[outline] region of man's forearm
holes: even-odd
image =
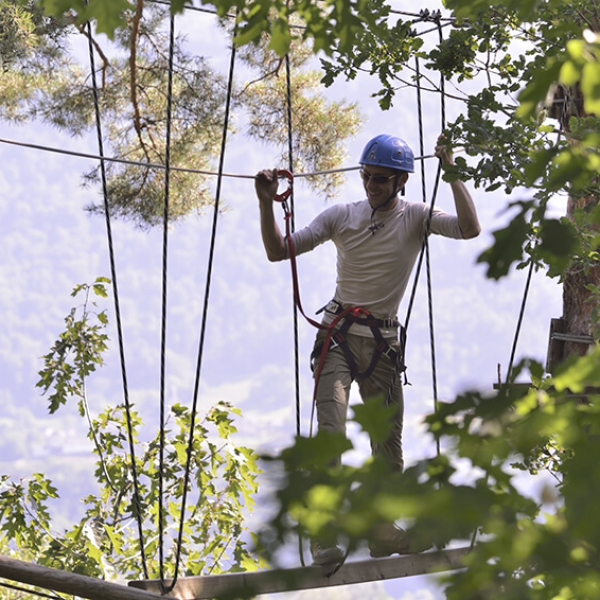
[[[468,239],[473,238],[478,236],[481,230],[475,206],[468,190],[463,182],[459,180],[451,183],[459,225],[464,239]]]
[[[261,229],[261,234],[268,259],[272,262],[280,261],[286,259],[286,246],[285,241],[280,229],[275,220],[273,209],[273,204],[260,203]]]

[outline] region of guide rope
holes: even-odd
[[[436,360],[433,309],[433,299],[429,244],[428,242],[430,227],[441,178],[442,168],[440,159],[437,167],[437,171],[429,209],[429,214],[425,236],[417,264],[412,289],[409,300],[405,322],[405,330],[408,331],[409,324],[421,271],[424,259],[426,264],[427,282],[428,314],[431,364],[432,372],[432,387],[434,411],[438,410],[437,362]],[[423,131],[423,115],[420,80],[421,76],[419,60],[416,56],[417,97],[419,128],[420,151],[422,155],[424,150]],[[445,90],[444,77],[440,73],[440,110],[441,130],[444,131],[446,123]],[[425,166],[422,162],[421,169],[421,174],[423,202],[427,202],[425,179]],[[439,16],[436,12],[433,18],[436,22],[439,34],[440,42],[444,40]],[[440,439],[436,437],[436,449],[438,456],[440,453]],[[429,16],[423,14],[424,18]]]
[[[164,490],[164,465],[166,409],[165,405],[166,347],[167,322],[168,258],[169,205],[170,197],[170,176],[172,113],[173,71],[174,48],[175,42],[175,17],[171,12],[169,23],[168,83],[167,88],[167,105],[165,151],[165,167],[162,260],[161,327],[160,358],[160,417],[158,487],[158,519],[159,541],[159,566],[160,580],[164,585],[164,544],[165,518],[163,502]],[[178,558],[174,569],[177,574]]]
[[[127,429],[127,433],[131,464],[134,493],[133,497],[134,513],[136,518],[142,563],[144,575],[148,579],[148,572],[143,531],[142,515],[133,428],[127,378],[120,304],[114,247],[110,214],[110,206],[108,198],[108,191],[100,110],[95,64],[93,40],[93,35],[90,22],[87,22],[88,46],[94,104],[98,149],[100,161],[100,170],[104,203],[104,210],[109,254],[109,258],[117,332]]]
[[[236,49],[232,39],[227,89],[217,181],[215,196],[208,262],[203,306],[201,327],[197,358],[193,396],[187,452],[187,463],[186,463],[177,542],[175,564],[175,571],[170,589],[174,588],[178,576],[182,547],[184,524],[184,518],[191,474],[191,461],[193,453],[194,437],[198,403],[199,390],[208,316],[208,312],[215,252],[217,228],[220,211],[220,203],[223,179],[223,173],[233,92],[233,80],[236,55]],[[235,28],[232,36],[235,37]]]

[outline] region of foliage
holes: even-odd
[[[351,52],[355,45],[355,36],[360,36],[365,29],[377,31],[382,19],[389,14],[389,7],[381,0],[351,0],[344,2],[329,0],[314,2],[307,0],[295,0],[288,2],[281,0],[270,1],[260,0],[221,0],[210,2],[202,0],[202,4],[216,7],[219,16],[236,15],[239,25],[236,39],[238,44],[242,45],[259,40],[263,34],[269,34],[270,48],[282,56],[287,53],[294,38],[299,36],[306,40],[311,40],[316,50],[331,53],[333,48],[338,47],[345,52]],[[85,3],[81,0],[43,0],[42,4],[49,14],[57,16],[72,12],[80,25],[92,19],[98,23],[98,30],[113,38],[118,30],[127,27],[125,13],[133,8],[133,4],[124,0],[107,0],[103,3]],[[192,5],[192,0],[176,0],[170,4],[173,13],[182,12],[187,5]],[[306,27],[299,31],[294,28],[293,21],[297,17]]]
[[[158,3],[131,5],[124,1],[76,3],[77,18],[67,2],[0,0],[0,92],[0,118],[18,122],[40,119],[77,137],[91,131],[98,118],[104,141],[104,155],[119,161],[106,160],[106,202],[112,216],[131,221],[143,229],[159,225],[164,219],[167,182],[166,156],[169,151],[168,200],[171,223],[200,212],[213,203],[212,184],[221,152],[228,82],[205,57],[199,56],[181,31],[173,41],[172,92],[169,98],[170,39],[167,7]],[[322,94],[318,76],[305,66],[311,54],[304,53],[304,61],[296,60],[291,75],[295,92],[300,92],[295,102],[309,107],[311,118],[294,121],[297,140],[293,148],[297,164],[317,169],[337,167],[343,156],[343,141],[356,132],[360,120],[355,104],[329,102]],[[265,43],[255,51],[266,60],[258,60],[249,53],[242,54],[242,60],[253,80],[243,85],[234,82],[233,117],[247,110],[250,114],[249,137],[272,143],[287,151],[286,116],[285,72],[270,68],[278,59]],[[80,39],[93,49],[95,85],[90,73],[89,59],[74,60],[72,48]],[[84,184],[104,190],[104,176],[100,165],[84,175]],[[311,180],[316,190],[332,197],[341,181],[339,176],[323,187]],[[111,42],[94,33],[107,31],[111,24],[121,23]],[[105,203],[93,203],[87,207],[93,213],[105,213]],[[87,26],[87,18],[97,19],[97,32]],[[227,137],[235,135],[235,124],[231,121]],[[271,132],[274,118],[278,118],[276,136]],[[231,19],[224,19],[222,26],[229,30]],[[167,149],[167,124],[171,127]],[[45,16],[42,5],[54,16]]]
[[[107,349],[108,335],[104,332],[108,321],[106,310],[94,312],[97,305],[95,301],[90,301],[90,293],[101,298],[107,298],[106,285],[110,283],[109,279],[100,276],[93,284],[82,284],[75,287],[72,293],[73,298],[84,292],[84,300],[82,305],[72,308],[65,320],[65,329],[54,344],[48,354],[44,356],[44,368],[39,372],[40,378],[37,384],[44,394],[51,392],[49,396],[49,413],[55,413],[61,405],[65,405],[70,397],[78,398],[79,413],[83,416],[87,410],[87,400],[85,383],[88,376],[104,364],[103,356]]]
[[[38,3],[7,2],[3,0],[0,4],[0,60],[2,64],[0,118],[20,122],[27,118],[22,109],[22,103],[35,103],[41,89],[46,89],[48,94],[58,96],[65,95],[69,80],[76,80],[80,75],[61,48],[64,44],[67,31],[67,19],[63,17],[48,19]],[[43,107],[36,103],[35,111],[43,111]],[[60,78],[55,75],[61,73]]]
[[[585,25],[593,23],[596,6],[585,3],[546,2],[538,5],[534,13],[526,11],[527,4],[519,10],[523,19],[532,18],[531,22],[521,20],[505,6],[497,6],[487,10],[452,1],[458,17],[469,18],[468,24],[459,20],[461,36],[467,29],[470,44],[478,48],[477,58],[471,63],[489,82],[479,93],[469,97],[466,112],[452,125],[452,135],[477,161],[457,160],[458,168],[447,176],[470,177],[476,186],[492,190],[503,186],[508,193],[525,188],[532,199],[518,204],[519,212],[509,226],[495,234],[495,244],[480,259],[489,264],[488,275],[495,278],[503,277],[514,263],[519,264],[527,253],[537,264],[547,264],[550,276],[560,276],[569,267],[583,240],[572,240],[574,231],[566,221],[546,223],[547,203],[558,194],[577,198],[598,195],[596,161],[599,139],[594,132],[598,123],[590,93],[585,93],[585,107],[577,106],[576,90],[570,95],[569,86],[578,86],[592,92],[595,44],[588,32],[583,40]],[[530,243],[532,238],[542,234],[541,243]],[[564,100],[557,92],[557,83],[564,92]],[[583,61],[590,67],[584,74]]]
[[[66,328],[45,360],[38,385],[49,397],[49,411],[55,412],[73,399],[77,400],[80,413],[89,419],[89,437],[93,442],[97,461],[95,474],[98,490],[84,499],[85,512],[79,523],[61,533],[52,530],[51,503],[59,497],[58,491],[43,474],[38,473],[26,478],[0,477],[0,544],[6,554],[43,565],[100,578],[118,580],[160,577],[159,552],[159,478],[162,478],[162,496],[165,567],[172,569],[175,558],[185,475],[189,455],[190,475],[181,541],[180,574],[196,575],[255,569],[265,564],[248,549],[250,537],[243,521],[253,509],[260,471],[253,451],[234,443],[235,428],[234,419],[242,413],[226,402],[220,402],[211,408],[202,419],[195,419],[191,445],[188,450],[192,417],[190,409],[178,404],[171,407],[163,437],[160,432],[143,442],[142,437],[145,433],[140,415],[130,406],[109,406],[96,416],[92,415],[85,396],[85,380],[102,362],[102,356],[107,347],[106,327],[108,323],[105,311],[95,312],[96,302],[90,302],[90,292],[104,298],[109,280],[99,277],[93,284],[78,285],[72,295],[85,294],[83,305],[72,310],[66,319]],[[136,487],[133,475],[130,438],[138,450],[135,457]],[[141,558],[142,544],[146,560],[146,573]],[[161,440],[165,440],[161,462]],[[141,537],[137,526],[138,519],[142,530]]]
[[[578,402],[577,396],[592,384],[597,390],[600,354],[597,348],[585,361],[569,365],[553,379],[541,380],[542,366],[534,363],[518,365],[516,373],[526,366],[534,374],[531,388],[506,387],[491,397],[475,392],[466,393],[450,403],[441,403],[438,413],[427,418],[428,433],[445,441],[443,454],[414,464],[400,476],[379,459],[372,459],[358,467],[327,468],[332,458],[353,448],[343,436],[332,436],[321,432],[312,439],[301,438],[271,461],[284,465],[286,476],[278,494],[281,510],[261,534],[262,544],[273,553],[299,528],[306,535],[345,541],[351,550],[365,544],[375,523],[403,519],[413,540],[431,542],[441,549],[451,541],[477,542],[465,561],[469,569],[447,577],[449,599],[578,598],[597,599],[600,585],[597,574],[600,533],[596,502],[600,479],[596,458],[599,448],[600,396],[586,394],[586,402]],[[536,499],[523,494],[514,481],[515,470],[538,474],[541,469],[548,474]],[[373,427],[366,408],[354,417],[366,432]]]

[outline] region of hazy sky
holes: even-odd
[[[0,144],[0,227],[3,251],[0,282],[1,337],[0,342],[0,396],[4,409],[0,424],[27,430],[32,414],[43,415],[45,402],[34,387],[42,360],[56,337],[73,302],[70,293],[74,285],[109,275],[105,222],[82,211],[84,206],[100,199],[98,189],[81,189],[81,174],[94,164],[90,161]],[[291,286],[288,264],[269,264],[260,241],[257,204],[251,180],[227,179],[222,186],[225,210],[219,219],[199,403],[202,412],[218,400],[228,400],[243,410],[238,441],[272,453],[290,442],[295,434],[295,401]],[[491,242],[491,232],[506,221],[506,202],[523,196],[472,190],[484,233],[474,241],[431,239],[431,250],[439,398],[447,401],[468,387],[491,391],[497,377],[497,363],[506,371],[525,282],[525,272],[518,272],[497,283],[487,280],[477,257]],[[160,312],[162,231],[142,232],[125,223],[114,222],[113,227],[131,397],[148,419],[157,418],[159,395]],[[175,226],[170,232],[167,373],[167,402],[191,402],[212,214]],[[435,452],[435,445],[425,434],[420,421],[433,408],[426,300],[423,273],[408,334],[407,360],[410,385],[406,390],[405,453],[408,463]],[[418,149],[416,108],[413,89],[400,91],[394,109],[383,114],[368,96],[372,88],[367,79],[334,85],[330,95],[359,101],[367,123],[349,144],[346,166],[354,166],[367,139],[384,132],[399,134]],[[545,360],[550,318],[562,315],[561,289],[541,274],[534,276],[517,355]],[[334,288],[335,251],[330,243],[298,259],[304,309],[311,315],[331,298]],[[112,341],[108,365],[88,382],[92,409],[122,401],[112,306],[108,303]],[[95,153],[94,136],[76,140],[39,124],[22,127],[0,124],[0,137]],[[239,136],[229,142],[225,171],[249,174],[274,165],[277,152]],[[434,600],[443,596],[425,577],[369,585],[369,599]],[[301,319],[299,330],[303,435],[307,435],[312,389],[308,359],[315,331]],[[299,182],[296,187],[296,227],[308,223],[326,204]],[[439,96],[426,95],[426,151],[431,153],[440,132]],[[65,443],[85,439],[85,423],[72,418],[68,429],[51,427],[35,435],[63,436]],[[319,598],[353,599],[367,595],[363,586],[319,591]],[[338,202],[361,199],[363,195],[358,175],[350,172]],[[408,181],[407,199],[421,202],[419,172]],[[351,431],[357,461],[369,454],[368,442]],[[443,182],[436,205],[453,212],[450,188]],[[212,48],[219,37],[205,15],[201,29]],[[428,160],[428,190],[432,193],[436,163]],[[449,103],[447,117],[451,120],[462,107]],[[308,598],[310,594],[292,593],[285,598]],[[559,201],[554,208],[558,215],[564,209]],[[398,315],[404,320],[406,300]]]

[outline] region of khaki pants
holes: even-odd
[[[381,355],[375,368],[368,378],[358,381],[360,395],[365,404],[375,398],[387,397],[387,403],[397,408],[392,423],[392,430],[387,440],[381,444],[371,443],[372,453],[384,457],[395,470],[402,471],[403,467],[402,436],[404,401],[400,375],[396,364],[385,355]],[[316,404],[318,427],[320,431],[339,432],[345,433],[352,375],[344,353],[339,346],[328,351],[316,391]],[[347,342],[356,362],[359,373],[364,372],[370,364],[376,344],[372,337],[365,337],[346,333]],[[327,332],[319,330],[315,344],[316,349],[322,344]],[[400,343],[391,341],[390,345],[398,349]],[[317,355],[316,364],[320,361]]]

